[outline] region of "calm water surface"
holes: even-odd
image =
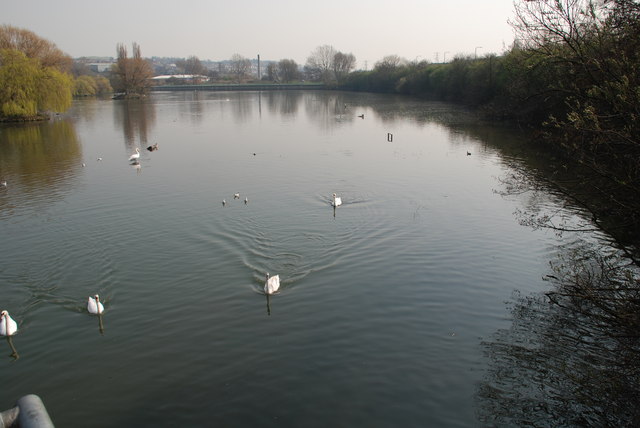
[[[500,146],[518,147],[519,136],[478,124],[465,112],[448,105],[387,96],[322,92],[252,93],[155,93],[143,102],[78,100],[69,113],[46,124],[0,127],[0,178],[8,183],[0,192],[0,305],[20,324],[17,336],[0,342],[0,410],[8,409],[22,394],[40,394],[57,426],[411,427],[477,425],[475,391],[487,367],[480,341],[508,324],[506,302],[515,290],[532,293],[547,288],[541,279],[557,237],[518,226],[512,213],[527,201],[497,196],[498,178],[507,173],[514,157]],[[86,298],[99,292],[107,310],[101,320],[86,313]],[[268,299],[261,293],[266,271],[282,278],[280,293]],[[143,152],[138,166],[126,161],[137,146]],[[328,202],[335,191],[345,203],[334,211]],[[158,152],[144,149],[158,142]]]

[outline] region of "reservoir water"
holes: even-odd
[[[22,394],[39,394],[57,426],[382,427],[477,427],[477,389],[488,367],[481,342],[510,323],[507,303],[515,291],[525,294],[545,291],[549,257],[561,238],[518,225],[513,213],[530,203],[525,197],[502,197],[496,191],[514,163],[518,163],[522,137],[512,131],[479,123],[471,114],[454,106],[386,95],[294,91],[288,92],[154,92],[146,101],[77,100],[70,111],[44,124],[4,125],[0,128],[0,179],[8,182],[0,192],[0,304],[18,323],[18,334],[0,342],[0,410],[8,409]],[[262,290],[266,273],[281,275],[281,291],[267,299]],[[99,293],[107,311],[100,319],[86,312],[87,297]],[[330,204],[332,192],[342,197],[343,205],[334,210]],[[137,147],[142,154],[136,166],[127,160]],[[145,150],[157,142],[158,151]]]

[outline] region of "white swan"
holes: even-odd
[[[94,296],[89,296],[88,301],[87,308],[89,313],[94,314],[102,314],[104,311],[104,307],[102,303],[100,302],[98,293]]]
[[[12,319],[7,311],[3,310],[0,315],[0,335],[7,336],[14,335],[17,331],[17,323]]]
[[[138,148],[136,146],[135,151],[137,152],[133,154],[129,157],[129,161],[135,161],[139,159],[140,157],[140,152]]]
[[[276,275],[272,277],[271,278],[268,272],[266,275],[266,281],[264,287],[264,292],[269,295],[276,293],[279,289],[280,283],[279,275]]]
[[[337,197],[335,193],[333,193],[333,195],[332,206],[336,207],[342,205],[341,197]]]

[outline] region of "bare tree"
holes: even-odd
[[[337,52],[331,45],[323,45],[316,48],[307,59],[305,66],[306,73],[308,73],[312,80],[321,80],[325,82],[329,82],[333,80],[334,77],[333,72],[333,64],[334,58]]]
[[[375,67],[378,70],[392,70],[398,67],[407,62],[397,55],[386,55],[381,61],[376,62]]]
[[[143,59],[141,53],[139,45],[133,42],[133,57],[129,59],[126,47],[122,44],[117,45],[118,56],[117,62],[112,69],[112,85],[116,91],[124,93],[124,97],[140,96],[145,95],[148,91],[151,84],[150,79],[153,75],[152,67],[149,62]]]
[[[191,56],[185,60],[176,61],[176,65],[182,70],[184,74],[198,75],[202,75],[206,73],[206,69],[201,62],[197,56]]]
[[[230,71],[233,76],[238,83],[240,83],[245,80],[248,76],[251,65],[251,63],[249,59],[239,54],[234,54],[231,58]]]
[[[300,72],[299,74],[298,64],[294,60],[290,59],[283,59],[278,62],[278,72],[281,82],[291,82],[299,79]]]
[[[278,64],[276,63],[269,63],[266,68],[266,75],[268,80],[274,82],[275,82],[279,81],[278,68]]]

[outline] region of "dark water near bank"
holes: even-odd
[[[8,182],[0,192],[0,303],[18,323],[20,330],[11,340],[20,358],[14,360],[8,341],[0,342],[0,411],[26,393],[40,394],[57,426],[409,427],[478,425],[476,391],[488,364],[480,346],[483,340],[509,324],[505,303],[516,289],[525,294],[544,290],[549,256],[561,241],[556,235],[519,226],[512,213],[530,203],[525,196],[505,198],[494,193],[512,163],[521,161],[520,138],[513,132],[477,123],[469,114],[452,106],[387,96],[323,92],[209,93],[155,93],[146,101],[81,100],[66,115],[46,124],[0,127],[0,179]],[[86,298],[97,292],[106,303],[101,332],[98,319],[86,313]],[[267,300],[261,291],[265,272],[281,275],[281,292]],[[143,152],[138,166],[126,161],[137,146]],[[328,202],[334,191],[345,203],[334,211]],[[158,142],[158,152],[144,149]],[[553,196],[541,203],[554,206]]]

